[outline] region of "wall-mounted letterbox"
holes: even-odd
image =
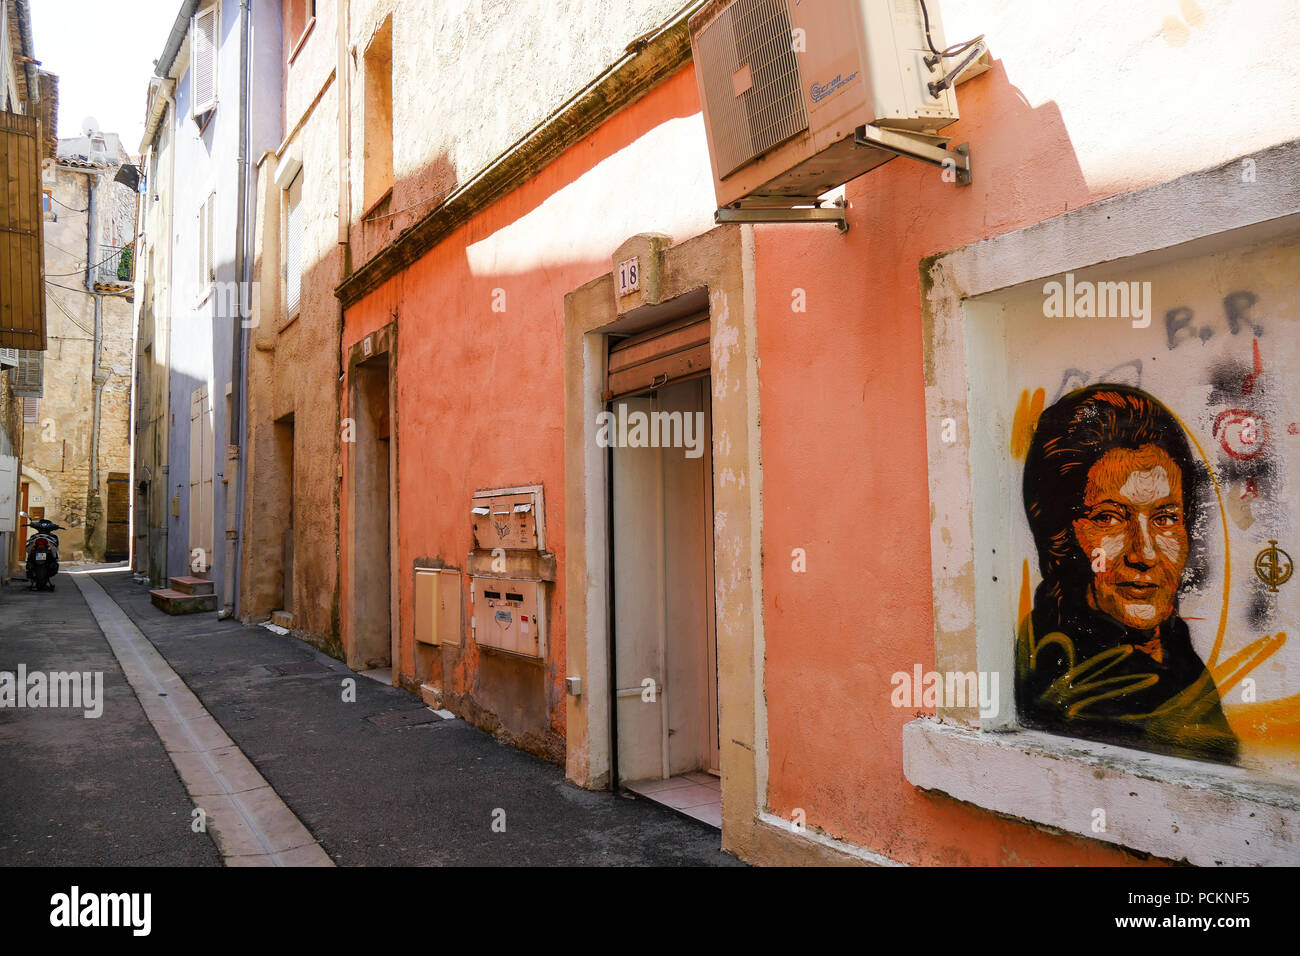
[[[531,658],[546,657],[546,584],[555,580],[555,555],[545,551],[545,529],[542,485],[480,490],[473,495],[470,508],[474,547],[467,557],[466,570],[471,580],[471,629],[477,646]]]
[[[541,505],[541,491],[524,490],[511,493],[477,493],[470,504],[475,549],[535,550],[539,548],[539,512]]]
[[[415,640],[419,643],[431,645],[443,644],[457,646],[461,645],[461,579],[459,570],[431,568],[415,568]]]
[[[531,658],[543,658],[546,652],[546,626],[543,583],[486,577],[473,577],[471,581],[472,628],[476,645]]]

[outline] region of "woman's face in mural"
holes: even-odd
[[[1076,540],[1092,565],[1094,574],[1088,593],[1088,605],[1131,628],[1149,631],[1173,614],[1177,591],[1188,553],[1188,536],[1184,521],[1182,478],[1180,469],[1165,451],[1152,444],[1136,449],[1111,449],[1089,469],[1082,516],[1073,522]]]

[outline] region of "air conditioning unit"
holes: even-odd
[[[945,50],[937,0],[875,0],[713,0],[690,18],[689,27],[719,207],[789,207],[816,202],[816,198],[901,154],[940,164],[949,153],[939,132],[958,119],[957,103],[945,61],[933,53]]]

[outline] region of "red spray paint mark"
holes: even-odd
[[[1252,339],[1253,353],[1253,372],[1244,377],[1242,388],[1242,395],[1251,395],[1257,379],[1263,370],[1258,338]]]
[[[1248,460],[1257,457],[1263,450],[1267,443],[1269,431],[1266,422],[1253,412],[1241,409],[1229,409],[1217,415],[1213,428],[1213,434],[1220,442],[1225,452],[1232,457],[1239,460]]]

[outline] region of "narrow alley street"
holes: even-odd
[[[0,709],[0,762],[6,779],[0,821],[0,865],[194,865],[303,863],[291,854],[279,860],[241,844],[242,813],[232,795],[254,792],[257,783],[229,770],[233,750],[217,735],[171,756],[148,714],[164,725],[171,721],[154,700],[143,704],[126,677],[141,666],[133,650],[121,662],[105,637],[105,618],[125,611],[119,630],[134,629],[193,693],[224,732],[336,865],[739,865],[719,848],[719,831],[647,800],[582,790],[565,781],[561,769],[503,745],[459,719],[442,719],[406,692],[353,673],[343,664],[288,636],[202,614],[173,618],[151,606],[148,593],[125,570],[61,575],[54,593],[33,593],[17,580],[0,593],[0,670],[103,672],[103,716],[89,719],[75,708]],[[230,793],[189,794],[181,775],[201,753],[214,754]],[[207,812],[207,832],[193,832],[195,805]],[[355,702],[344,702],[345,681],[355,681]],[[184,714],[199,728],[204,717],[196,712]],[[262,801],[253,800],[249,811],[256,817]]]

